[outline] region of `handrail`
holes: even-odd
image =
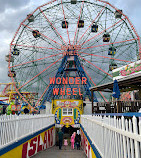
[[[43,115],[39,114],[41,115],[18,115],[20,116],[14,115],[4,115],[0,116],[0,148],[2,148],[15,142],[16,142],[21,139],[27,136],[37,132],[54,124],[54,115]]]
[[[117,157],[117,158],[121,157],[125,158],[130,157],[140,158],[141,154],[140,152],[141,144],[141,119],[136,119],[138,118],[134,116],[130,119],[127,118],[123,116],[120,118],[116,118],[115,114],[114,117],[111,117],[101,116],[105,114],[103,114],[99,116],[92,115],[82,115],[81,118],[81,124],[85,131],[100,154],[102,158]],[[140,112],[138,116],[141,116]]]
[[[92,115],[101,116],[122,116],[133,117],[133,116],[137,117],[141,117],[141,112],[137,113],[138,112],[130,112],[132,113],[128,112],[130,113],[97,113]]]

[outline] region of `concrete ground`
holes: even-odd
[[[86,158],[86,156],[82,149],[78,150],[76,149],[72,150],[69,145],[68,147],[67,145],[66,151],[63,146],[61,150],[60,151],[58,146],[56,146],[54,147],[50,148],[46,150],[40,152],[34,156],[32,157],[35,158]]]

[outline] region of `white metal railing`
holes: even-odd
[[[134,115],[132,119],[125,119],[122,115],[121,119],[116,119],[116,117],[113,118],[104,116],[105,117],[99,116],[82,115],[81,118],[81,123],[88,135],[99,152],[102,158],[141,158],[141,120],[136,121],[138,120],[137,119]]]
[[[24,137],[34,133],[53,124],[54,124],[54,115],[18,115],[20,116],[14,115],[2,115],[4,116],[0,116],[0,148],[1,148],[19,140],[19,139],[24,138]]]

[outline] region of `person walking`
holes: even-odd
[[[64,138],[64,145],[65,149],[64,147],[65,151],[67,146],[68,146],[68,143],[66,138]]]
[[[74,144],[75,138],[74,134],[72,134],[71,139],[71,149],[74,149]]]
[[[76,139],[77,150],[80,150],[80,147],[81,137],[79,133],[77,135],[76,133],[75,141]]]
[[[61,151],[63,139],[63,133],[60,128],[58,133],[59,143],[59,148]]]
[[[75,136],[76,138],[76,132],[73,132],[74,138],[74,150],[76,146]]]

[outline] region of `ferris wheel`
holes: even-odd
[[[91,86],[99,85],[107,82],[112,81],[112,70],[140,59],[141,55],[141,46],[139,37],[134,27],[122,10],[116,8],[109,3],[101,0],[88,0],[84,1],[80,0],[53,0],[39,7],[32,13],[28,15],[24,21],[20,24],[10,45],[9,62],[9,77],[11,77],[17,92],[23,100],[28,101],[21,94],[20,92],[29,92],[38,94],[36,100],[36,105],[38,105],[43,99],[50,86],[50,82],[49,78],[55,76],[61,66],[62,66],[65,53],[75,52],[83,70],[88,79]],[[95,94],[97,98],[102,98],[107,101],[106,95],[100,92],[96,92]],[[68,71],[68,75],[72,76],[79,75],[74,71],[72,75]]]

